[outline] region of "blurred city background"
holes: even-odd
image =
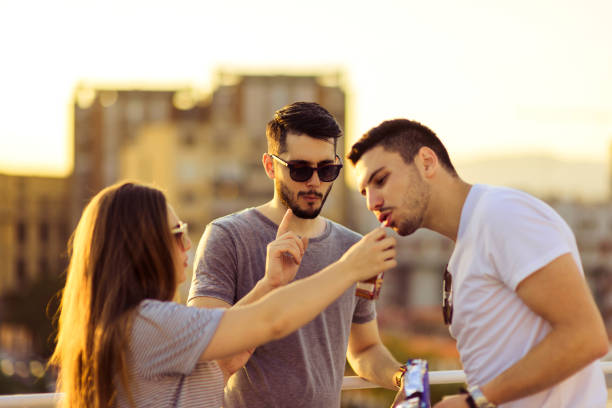
[[[575,231],[588,281],[612,339],[612,55],[611,2],[589,0],[585,2],[433,2],[427,5],[414,2],[380,1],[375,7],[355,3],[314,1],[299,7],[271,1],[215,3],[178,1],[170,8],[143,2],[70,2],[0,5],[0,33],[4,53],[0,76],[2,118],[0,122],[0,394],[53,391],[53,375],[44,369],[53,346],[51,321],[67,263],[65,245],[88,199],[105,186],[127,177],[162,187],[181,218],[189,224],[191,241],[197,243],[208,221],[270,200],[274,188],[261,167],[261,154],[266,151],[265,126],[277,109],[294,101],[317,101],[335,115],[346,132],[340,156],[361,134],[384,119],[407,117],[428,124],[444,141],[460,175],[468,182],[506,185],[527,191],[551,204]],[[454,246],[450,240],[427,230],[399,239],[399,266],[386,274],[377,307],[383,339],[399,360],[425,356],[432,370],[461,369],[456,348],[442,322],[440,307],[441,275]],[[346,165],[329,198],[322,214],[363,234],[379,224],[354,188],[351,167]],[[381,390],[343,391],[343,407],[389,406],[394,394]],[[435,395],[454,391],[455,386],[436,386]],[[179,301],[185,301],[189,279],[179,290]]]

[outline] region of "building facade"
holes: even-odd
[[[67,244],[72,228],[68,211],[70,184],[69,178],[22,176],[0,174],[0,246],[0,357],[7,356],[3,363],[13,366],[13,359],[17,359],[15,367],[16,373],[26,379],[30,375],[23,360],[44,354],[49,348],[49,341],[52,330],[50,322],[45,312],[53,314],[56,306],[52,299],[61,286],[61,278],[67,266]]]
[[[71,215],[73,223],[77,221],[85,204],[101,189],[119,180],[120,166],[120,152],[125,145],[133,140],[142,126],[160,123],[172,122],[186,115],[200,115],[200,109],[188,100],[190,93],[188,89],[176,90],[122,90],[103,88],[93,88],[81,85],[75,90],[74,105],[74,167],[71,203]]]
[[[67,210],[69,203],[69,178],[62,178],[4,175],[0,174],[0,244],[0,294],[13,290],[18,290],[27,284],[43,276],[58,276],[66,268],[66,245],[71,232],[71,226]]]
[[[273,182],[267,178],[261,162],[263,153],[267,152],[265,126],[279,108],[296,101],[315,101],[327,108],[344,128],[346,99],[340,74],[318,75],[244,75],[220,70],[215,77],[216,88],[209,97],[183,102],[190,95],[184,90],[165,91],[78,89],[75,98],[75,165],[72,214],[75,221],[90,197],[102,188],[123,179],[130,179],[151,184],[162,189],[178,213],[190,225],[190,236],[195,245],[209,221],[242,209],[263,204],[273,197]],[[323,215],[344,224],[347,217],[347,189],[342,172],[326,203]],[[337,146],[338,156],[344,157],[344,138]]]

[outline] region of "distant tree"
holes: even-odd
[[[28,379],[21,379],[15,376],[7,377],[0,371],[0,395],[9,394],[36,393],[48,392],[50,391],[47,385],[47,379],[40,379],[36,380]]]
[[[33,343],[34,353],[43,358],[48,358],[53,350],[54,344],[52,319],[56,312],[59,304],[59,292],[64,284],[64,278],[56,276],[44,276],[39,279],[31,282],[25,287],[5,293],[0,299],[0,321],[24,327],[31,335]]]

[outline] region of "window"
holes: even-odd
[[[226,151],[229,149],[230,145],[230,136],[229,132],[228,132],[220,130],[216,132],[215,131],[213,138],[213,145],[215,150],[220,151]]]
[[[19,285],[23,285],[26,283],[27,279],[27,275],[25,261],[22,259],[18,259],[16,265],[16,278],[17,282]]]
[[[16,228],[17,242],[20,244],[24,244],[26,240],[26,226],[24,222],[25,221],[18,221]]]
[[[239,183],[231,180],[215,180],[214,185],[215,195],[220,198],[232,200],[238,198],[240,193],[241,187]]]
[[[196,142],[196,137],[193,131],[189,130],[182,130],[180,140],[183,145],[186,146],[190,147],[195,146]]]
[[[596,219],[591,218],[584,218],[580,220],[578,224],[578,228],[582,230],[592,231],[592,230],[596,229],[598,224]]]
[[[42,256],[39,259],[39,264],[38,268],[39,268],[38,272],[38,276],[40,277],[49,275],[49,264],[46,258]]]
[[[182,204],[187,206],[193,204],[196,200],[196,195],[194,191],[190,190],[186,190],[181,193],[181,196],[180,200]]]
[[[49,225],[44,221],[40,223],[39,228],[39,234],[40,240],[43,244],[48,242],[49,234]]]
[[[69,226],[69,222],[66,220],[61,220],[59,224],[58,225],[57,233],[59,236],[59,242],[60,240],[62,246],[66,246],[65,245],[69,239],[71,232],[71,230]]]

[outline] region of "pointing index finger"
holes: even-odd
[[[285,213],[281,222],[279,225],[276,236],[276,238],[280,237],[280,236],[289,231],[290,231],[289,225],[293,217],[293,213],[291,209],[287,209],[286,213]]]

